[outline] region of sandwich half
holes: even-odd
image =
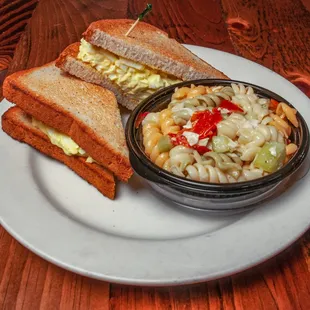
[[[67,156],[62,149],[56,145],[52,144],[48,136],[33,124],[32,117],[19,108],[17,107],[13,107],[3,114],[2,119],[2,130],[18,141],[26,143],[42,153],[63,163],[85,180],[99,190],[102,194],[111,199],[114,199],[115,195],[115,182],[113,174],[109,171],[96,163],[91,163],[87,162],[87,158],[83,156]]]
[[[124,35],[135,21],[127,19],[118,20],[101,20],[92,23],[83,35],[81,42],[72,44],[64,50],[56,62],[57,67],[85,81],[100,85],[112,91],[115,95],[118,102],[132,111],[139,102],[161,88],[183,81],[195,79],[212,78],[227,79],[228,77],[195,55],[175,40],[169,38],[167,33],[147,23],[139,22],[128,37]]]
[[[5,79],[3,87],[3,96],[22,109],[31,119],[31,125],[45,135],[53,145],[58,147],[68,157],[78,157],[88,165],[104,169],[106,175],[113,173],[120,180],[127,181],[133,173],[129,160],[128,151],[120,114],[115,96],[109,91],[99,86],[85,82],[63,73],[53,62],[44,66],[15,73]],[[15,134],[10,131],[9,135]]]

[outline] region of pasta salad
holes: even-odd
[[[196,86],[176,88],[167,108],[159,112],[144,113],[139,120],[142,126],[143,143],[146,155],[158,166],[176,175],[198,181],[214,183],[230,183],[253,180],[274,172],[281,168],[297,150],[298,146],[290,141],[291,129],[299,125],[296,115],[297,111],[286,104],[272,99],[262,98],[255,93],[252,87],[246,87],[242,84],[231,84],[231,86]]]

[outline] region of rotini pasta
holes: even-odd
[[[155,164],[164,169],[179,176],[198,181],[214,183],[230,183],[247,181],[262,177],[282,167],[297,150],[297,146],[289,141],[293,126],[298,128],[298,121],[296,117],[296,110],[281,102],[279,103],[272,99],[260,98],[254,91],[252,87],[246,87],[242,84],[231,84],[231,86],[193,86],[176,89],[167,108],[157,113],[149,113],[142,122],[143,142],[146,154]]]
[[[161,133],[159,121],[159,115],[154,113],[149,113],[143,122],[143,130],[142,128],[143,136],[143,142],[146,154],[150,155],[153,149],[156,145],[158,141],[163,134]]]
[[[217,126],[218,135],[228,136],[231,140],[232,139],[236,138],[238,132],[241,126],[242,127],[246,121],[245,117],[241,114],[237,113],[232,113],[229,117],[218,123]]]
[[[185,125],[191,117],[194,112],[201,111],[205,110],[211,107],[215,107],[219,105],[222,100],[231,100],[231,98],[234,94],[232,87],[223,87],[207,88],[198,86],[200,87],[189,89],[191,88],[181,88],[177,90],[171,102],[168,107],[172,112],[172,117],[176,125]]]
[[[255,95],[248,95],[240,94],[232,97],[232,102],[241,106],[242,108],[246,113],[246,118],[249,119],[256,119],[260,121],[267,115],[269,114],[268,107],[267,103],[261,104],[259,101],[257,96]]]
[[[177,125],[176,125],[172,117],[172,111],[169,109],[164,109],[166,110],[162,110],[159,114],[159,121],[162,133],[165,135],[169,134],[167,133],[171,133],[178,132],[180,129],[181,128]]]
[[[237,180],[238,182],[247,181],[253,180],[264,176],[263,170],[255,168],[250,169],[248,168],[244,168],[240,176]]]
[[[246,87],[242,84],[237,84],[239,85],[232,83],[232,85],[231,85],[234,92],[234,94],[240,94],[253,95],[254,93],[254,91],[252,87]]]
[[[196,163],[193,165],[189,165],[186,167],[187,177],[188,178],[193,180],[206,182],[215,183],[235,183],[236,179],[225,173],[220,169],[219,168],[208,165],[203,166],[203,165]]]
[[[229,152],[228,154],[212,152],[208,152],[203,156],[207,159],[205,160],[212,159],[211,164],[213,166],[218,168],[222,171],[227,173],[237,179],[240,175],[241,170],[242,172],[242,160],[238,157],[230,156]]]
[[[277,130],[274,126],[260,124],[256,129],[247,129],[249,128],[238,130],[239,137],[238,141],[240,145],[239,149],[242,154],[240,158],[244,161],[252,161],[265,143],[271,141],[275,141],[280,143],[284,143],[284,137],[282,133]]]
[[[183,172],[187,165],[192,164],[194,161],[193,150],[189,148],[180,145],[171,149],[169,153],[170,158],[165,163],[163,166],[164,169],[173,172],[178,175],[183,176],[184,176]]]

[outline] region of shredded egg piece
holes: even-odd
[[[34,118],[32,118],[32,125],[36,128],[43,132],[49,138],[51,143],[62,149],[65,154],[69,156],[78,156],[87,157],[86,162],[90,163],[95,162],[92,158],[88,156],[86,152],[76,143],[68,136],[59,132],[52,128],[46,125],[40,121]]]

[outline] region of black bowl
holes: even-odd
[[[182,177],[177,176],[157,166],[146,156],[142,142],[142,138],[141,125],[137,129],[135,125],[139,115],[144,112],[155,112],[164,109],[169,103],[176,87],[190,86],[191,84],[212,86],[219,85],[228,86],[232,83],[240,83],[252,87],[258,96],[264,98],[272,98],[280,102],[283,102],[293,107],[288,101],[276,94],[259,86],[240,81],[215,79],[203,79],[179,83],[160,90],[141,102],[132,113],[129,118],[126,127],[126,136],[130,154],[130,159],[133,169],[141,176],[148,181],[155,190],[165,197],[183,206],[201,210],[215,211],[244,210],[249,206],[252,206],[270,197],[280,185],[284,185],[294,174],[301,167],[304,162],[309,150],[309,131],[306,123],[302,116],[297,112],[297,118],[300,124],[298,128],[293,128],[290,138],[292,142],[298,145],[298,149],[289,162],[276,172],[255,180],[235,183],[222,184],[208,183],[190,180]]]

